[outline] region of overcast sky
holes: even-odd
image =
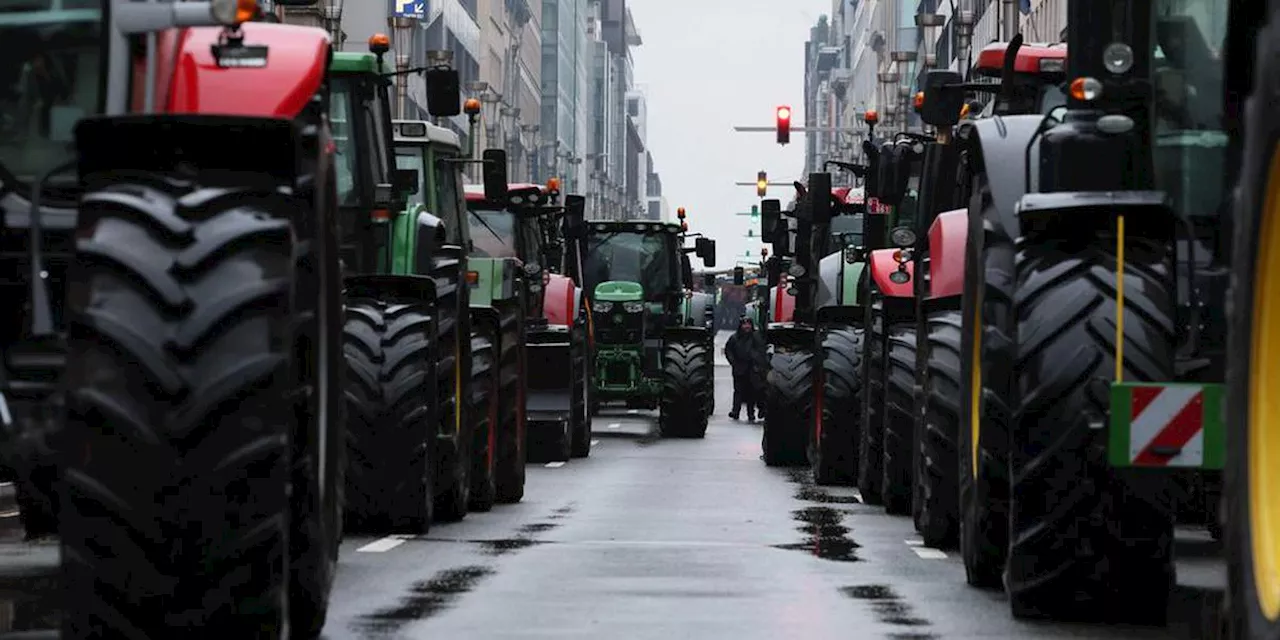
[[[758,171],[767,170],[770,181],[798,179],[804,168],[804,135],[793,132],[790,145],[778,146],[773,133],[735,133],[734,125],[772,126],[777,105],[793,106],[793,127],[803,124],[804,43],[819,16],[830,12],[833,0],[630,0],[628,4],[644,44],[633,49],[637,83],[647,96],[647,140],[670,207],[685,206],[692,231],[700,231],[718,240],[718,267],[729,266],[748,249],[757,256],[761,245],[744,238],[750,217],[733,215],[759,203],[754,186],[734,186],[734,182],[754,182]],[[769,196],[782,198],[784,206],[792,193],[780,187],[770,187]]]

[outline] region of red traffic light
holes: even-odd
[[[776,110],[777,142],[784,145],[790,142],[791,116],[791,108],[788,106],[779,106]]]

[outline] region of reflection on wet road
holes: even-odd
[[[1214,587],[1221,583],[1221,567],[1207,540],[1182,536],[1175,620],[1167,630],[1012,621],[1002,594],[966,588],[963,568],[953,551],[922,548],[908,518],[886,516],[882,509],[863,505],[855,489],[815,487],[804,471],[768,469],[759,459],[760,426],[725,419],[731,391],[726,370],[721,367],[716,416],[704,440],[661,440],[646,414],[618,410],[596,418],[592,457],[552,468],[530,464],[526,501],[435,528],[426,537],[352,538],[343,544],[341,567],[324,637],[330,640],[398,638],[723,638],[730,639],[823,638],[1211,638]],[[47,629],[56,625],[55,546],[22,544],[11,537],[0,543],[0,631]]]

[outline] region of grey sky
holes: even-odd
[[[636,80],[647,96],[647,139],[671,209],[684,205],[692,228],[718,240],[718,267],[730,266],[747,249],[757,256],[761,245],[744,237],[749,217],[732,215],[758,203],[754,187],[733,186],[736,181],[754,181],[759,170],[768,171],[770,181],[799,179],[804,165],[804,135],[793,132],[790,145],[779,147],[772,133],[734,133],[734,125],[773,125],[775,107],[785,104],[793,107],[793,127],[803,124],[803,55],[810,28],[820,15],[831,12],[832,0],[632,0],[628,3],[644,44],[634,50]],[[780,197],[785,207],[791,190],[772,186],[768,197]]]

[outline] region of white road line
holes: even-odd
[[[637,415],[641,412],[637,409],[631,409],[627,411],[629,412],[628,413],[632,415]]]
[[[593,445],[597,445],[601,442],[600,441],[599,439],[595,439],[591,441],[592,446]]]
[[[4,519],[16,517],[20,515],[20,512],[17,510],[11,510],[13,511],[0,512],[0,519]]]
[[[924,546],[922,539],[916,538],[908,539],[904,540],[904,543],[909,546],[916,547]]]
[[[565,465],[565,461],[558,461],[546,463],[545,468],[559,468]]]
[[[414,536],[404,535],[396,535],[383,538],[358,548],[356,552],[373,553],[379,553],[388,551],[401,545],[408,540],[412,539]]]
[[[944,559],[948,557],[945,552],[935,549],[924,547],[912,547],[912,551],[919,557],[922,559],[931,560]]]
[[[610,423],[607,428],[612,430],[616,429],[620,429],[621,425],[621,423],[614,422],[616,423]]]

